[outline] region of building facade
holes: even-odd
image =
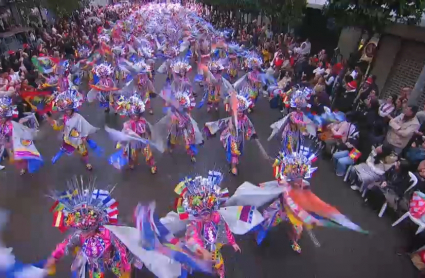
[[[377,50],[372,65],[371,73],[377,76],[377,84],[380,90],[380,98],[385,98],[386,96],[399,94],[401,88],[406,87],[411,87],[413,88],[421,72],[425,65],[425,28],[418,26],[411,26],[399,24],[394,24],[386,29],[383,35],[381,35]],[[347,28],[342,31],[338,44],[344,57],[348,57],[350,52],[357,47],[361,34],[359,30],[352,28]],[[425,94],[419,97],[419,106],[423,107],[425,100]]]

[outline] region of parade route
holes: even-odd
[[[104,150],[104,156],[99,158],[90,153],[90,161],[95,169],[91,173],[86,170],[84,164],[79,162],[79,157],[64,157],[53,166],[50,161],[60,147],[58,136],[47,123],[43,123],[36,144],[45,161],[44,167],[37,174],[20,176],[18,170],[8,163],[2,163],[6,168],[0,172],[0,207],[11,211],[11,219],[5,233],[5,241],[21,260],[28,263],[46,259],[54,248],[65,236],[52,226],[52,215],[48,212],[53,203],[47,196],[50,189],[66,189],[66,180],[75,176],[96,177],[98,186],[117,185],[112,195],[119,201],[120,221],[124,224],[133,225],[133,210],[138,202],[156,201],[159,215],[163,215],[172,209],[175,197],[174,188],[178,181],[188,175],[199,173],[205,175],[208,170],[216,169],[225,172],[224,186],[228,187],[231,194],[246,180],[256,184],[273,179],[272,160],[267,159],[254,141],[247,142],[239,169],[239,175],[235,177],[229,174],[224,151],[218,137],[208,140],[200,147],[196,164],[192,163],[181,146],[171,154],[165,153],[161,155],[154,153],[159,172],[153,176],[141,157],[135,170],[117,170],[108,164],[107,158],[114,152],[114,144],[103,129],[105,125],[120,130],[125,119],[111,113],[106,115],[97,103],[87,104],[79,111],[93,125],[102,129],[92,137]],[[223,249],[227,277],[232,278],[373,278],[384,277],[388,278],[415,277],[417,272],[407,256],[398,256],[396,251],[405,246],[405,239],[408,234],[404,231],[405,225],[390,227],[395,218],[387,215],[379,219],[378,212],[365,205],[358,193],[351,190],[349,186],[336,176],[329,161],[318,159],[319,168],[311,181],[313,191],[326,202],[338,208],[341,212],[371,234],[365,235],[347,230],[321,228],[314,231],[322,247],[316,248],[305,232],[301,241],[302,255],[292,251],[286,232],[287,226],[281,225],[270,233],[261,246],[257,246],[252,234],[235,238],[243,253],[235,253],[230,246]],[[269,125],[279,119],[280,111],[270,109],[267,99],[260,97],[255,112],[249,116],[255,126],[260,142],[269,156],[274,157],[279,149],[279,141],[266,142],[270,132]],[[228,116],[222,105],[219,112],[206,113],[206,106],[192,113],[201,128],[207,122]],[[163,116],[163,101],[158,97],[152,100],[155,115],[145,114],[146,119],[153,125]],[[69,257],[58,264],[56,278],[70,277],[69,269],[71,258]],[[157,92],[161,89],[166,77],[157,73],[155,84]],[[134,277],[154,277],[147,271],[135,273]],[[194,85],[198,94],[197,103],[202,97],[201,87]],[[193,80],[194,74],[193,70],[189,76]],[[192,277],[208,277],[196,274]]]

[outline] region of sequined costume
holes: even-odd
[[[101,107],[105,108],[105,112],[109,112],[110,105],[114,103],[114,93],[117,89],[113,80],[110,75],[113,73],[113,69],[110,65],[106,64],[101,64],[94,67],[94,71],[99,78],[98,84],[91,85],[92,89],[87,93],[87,98],[89,102],[93,102],[97,98],[99,102]]]
[[[200,83],[203,84],[203,66],[207,66],[211,59],[211,42],[209,37],[207,34],[203,34],[197,42],[196,47],[197,54],[198,60],[198,73],[196,77],[195,76],[195,81]],[[205,29],[201,29],[202,32],[205,32]]]
[[[247,58],[248,68],[252,71],[250,71],[239,79],[239,80],[235,82],[234,86],[237,91],[242,87],[249,86],[250,90],[249,96],[251,100],[251,104],[249,109],[249,113],[253,109],[257,100],[258,96],[262,89],[264,83],[262,79],[264,75],[260,71],[260,67],[262,63],[262,59],[257,55],[255,53],[251,53]]]
[[[151,97],[156,94],[155,88],[152,82],[149,78],[149,74],[153,71],[151,71],[151,67],[143,61],[139,61],[139,62],[135,64],[135,68],[138,70],[137,81],[137,94],[142,98],[144,102],[146,107],[144,108],[148,109],[150,114],[154,114],[151,106]]]
[[[129,252],[127,248],[105,225],[116,225],[118,222],[118,202],[112,198],[110,191],[95,188],[92,182],[85,183],[76,178],[68,182],[69,190],[62,192],[54,191],[51,196],[55,202],[51,209],[53,213],[53,226],[58,228],[63,232],[70,228],[76,230],[59,244],[51,254],[51,258],[48,262],[50,265],[61,259],[66,255],[75,254],[75,259],[70,269],[76,270],[79,276],[84,272],[88,273],[90,278],[103,278],[107,272],[112,272],[116,277],[129,278],[132,264],[137,263],[139,267],[143,267],[141,263],[135,260],[134,256]]]
[[[0,162],[6,157],[17,166],[20,171],[21,175],[27,172],[32,173],[36,172],[43,164],[43,160],[40,154],[34,145],[34,141],[35,130],[29,128],[23,125],[24,123],[22,119],[18,122],[12,120],[13,118],[18,116],[18,112],[16,108],[12,103],[12,99],[3,96],[0,100]]]
[[[173,93],[171,97],[173,99],[166,99],[166,102],[170,102],[170,108],[168,114],[164,117],[154,126],[161,130],[156,133],[165,135],[166,139],[165,144],[169,152],[173,151],[176,145],[180,144],[185,146],[186,152],[191,158],[192,162],[196,162],[196,156],[198,152],[198,147],[196,146],[203,143],[202,133],[201,133],[195,120],[190,115],[190,110],[194,108],[195,104],[195,98],[187,91]]]
[[[192,178],[187,177],[176,186],[175,192],[180,195],[176,202],[176,210],[179,215],[180,220],[185,221],[186,225],[185,234],[185,242],[195,241],[200,246],[212,254],[212,265],[213,269],[220,277],[224,277],[224,263],[221,248],[227,244],[232,245],[235,251],[240,251],[239,247],[236,243],[233,233],[244,234],[248,232],[255,224],[261,222],[262,218],[256,209],[252,207],[226,207],[225,203],[228,197],[228,190],[219,188],[223,178],[222,173],[215,171],[209,171],[208,177],[197,176]],[[245,228],[239,227],[238,221],[244,222]]]
[[[60,150],[52,160],[53,164],[57,162],[63,154],[71,155],[76,151],[80,154],[82,162],[85,164],[87,169],[91,171],[92,167],[88,160],[88,146],[95,151],[101,151],[97,145],[89,136],[97,131],[98,129],[90,124],[82,115],[76,112],[76,109],[82,105],[83,99],[82,95],[74,89],[70,89],[57,94],[54,100],[54,106],[56,110],[65,112],[58,120],[54,120],[49,117],[48,119],[54,130],[63,132],[63,141]]]
[[[173,75],[173,79],[171,85],[171,89],[173,93],[177,92],[186,91],[191,95],[193,94],[192,86],[191,82],[188,77],[188,73],[192,70],[192,68],[187,60],[185,59],[175,58],[177,59],[172,60],[171,63],[170,67],[172,71]]]
[[[115,110],[121,115],[130,117],[130,119],[124,123],[122,133],[149,140],[152,136],[152,131],[151,126],[142,115],[145,110],[144,102],[137,94],[130,97],[121,96],[117,102],[118,106]],[[131,170],[134,168],[138,160],[138,156],[141,152],[144,155],[146,163],[150,167],[152,174],[155,174],[157,169],[155,165],[155,161],[152,152],[151,146],[141,141],[132,140],[134,141],[120,142],[117,144],[117,148],[122,148],[124,157],[128,159]]]
[[[233,109],[233,116],[214,122],[209,122],[205,124],[205,131],[208,138],[221,131],[220,139],[226,152],[227,160],[230,165],[231,172],[236,176],[238,172],[237,167],[239,163],[239,158],[243,153],[244,144],[245,140],[249,140],[256,137],[256,132],[254,126],[245,113],[250,106],[249,91],[250,90],[246,89],[240,91],[238,94],[232,93],[229,98],[230,100],[226,106]]]
[[[281,135],[283,148],[292,149],[298,149],[298,147],[302,142],[303,135],[308,134],[316,137],[316,128],[312,121],[303,113],[303,109],[310,107],[308,100],[310,99],[311,91],[308,89],[301,89],[297,90],[291,94],[291,98],[289,102],[290,108],[295,109],[286,116],[280,120],[276,122],[271,125],[272,133],[268,140],[270,140],[276,135],[280,133]]]
[[[365,233],[361,228],[352,222],[333,207],[319,199],[310,189],[309,184],[306,180],[310,178],[317,168],[312,166],[316,159],[321,149],[320,144],[316,139],[306,138],[298,148],[294,150],[283,148],[279,154],[273,166],[274,170],[274,181],[267,182],[260,184],[260,187],[247,183],[240,186],[232,197],[228,202],[232,203],[236,201],[257,206],[262,206],[265,204],[270,204],[263,212],[264,221],[257,228],[257,244],[261,243],[270,229],[282,222],[289,222],[292,226],[292,230],[289,236],[292,242],[292,249],[300,254],[301,248],[298,242],[300,239],[303,231],[306,230],[316,246],[320,245],[312,230],[315,226],[336,227],[341,227]]]
[[[228,92],[222,92],[222,83],[223,85],[222,76],[222,72],[224,68],[219,61],[211,61],[208,65],[209,73],[205,80],[205,84],[204,88],[205,92],[205,96],[207,99],[207,105],[208,103],[207,109],[208,113],[212,108],[218,111],[219,105],[221,101],[221,95]]]

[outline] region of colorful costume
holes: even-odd
[[[118,202],[111,195],[111,190],[96,189],[94,182],[84,183],[76,178],[68,183],[69,190],[62,192],[53,192],[51,197],[56,201],[50,210],[54,213],[53,226],[58,228],[62,231],[72,228],[77,230],[56,247],[46,265],[50,266],[63,257],[71,253],[75,253],[75,258],[71,268],[74,273],[74,277],[86,277],[86,273],[92,278],[104,278],[107,272],[112,272],[117,278],[130,278],[132,265],[142,269],[143,264],[158,277],[178,277],[180,265],[155,251],[148,251],[139,246],[139,231],[135,228],[123,226],[118,226]]]
[[[277,134],[282,133],[282,140],[283,148],[292,149],[298,149],[298,147],[302,142],[303,134],[309,134],[316,137],[316,127],[308,117],[303,113],[302,109],[310,107],[308,101],[310,98],[311,91],[307,89],[303,89],[301,90],[297,90],[291,94],[290,105],[291,108],[296,109],[280,120],[276,122],[271,125],[272,133],[268,139],[269,141]]]
[[[187,74],[191,71],[192,67],[190,65],[186,60],[182,59],[177,59],[177,58],[172,61],[171,62],[171,68],[173,75],[173,80],[171,84],[171,88],[172,92],[188,91],[191,95],[193,93],[192,86],[191,82],[187,76]]]
[[[196,162],[196,155],[198,152],[197,146],[203,143],[202,133],[201,133],[195,120],[191,117],[189,112],[195,105],[194,97],[187,90],[182,92],[177,92],[172,96],[165,98],[166,102],[170,103],[171,107],[168,114],[159,121],[155,126],[156,134],[164,134],[165,132],[166,143],[162,142],[161,145],[161,149],[165,144],[170,153],[171,153],[177,144],[181,144],[185,146],[187,154],[191,157],[192,162]]]
[[[220,139],[226,151],[228,164],[229,163],[232,174],[237,175],[237,166],[239,162],[239,157],[243,154],[244,142],[245,140],[249,140],[256,137],[256,132],[254,126],[245,113],[250,106],[249,89],[241,90],[236,96],[235,93],[230,96],[230,104],[233,110],[233,116],[219,120],[215,122],[209,122],[205,124],[205,131],[208,137],[209,137],[221,131]]]
[[[219,61],[211,61],[208,65],[209,72],[204,74],[208,76],[205,79],[205,84],[204,88],[205,92],[204,96],[207,100],[208,105],[207,109],[208,113],[213,107],[217,112],[218,110],[221,99],[221,95],[228,92],[222,92],[222,85],[223,83],[222,72],[224,68]]]
[[[126,121],[123,128],[122,133],[133,137],[136,139],[143,139],[150,140],[152,136],[152,127],[142,115],[145,110],[144,102],[137,94],[130,97],[121,96],[117,102],[118,106],[115,110],[121,115],[130,117],[130,120]],[[117,144],[117,148],[121,148],[124,156],[133,170],[138,160],[139,152],[144,154],[146,162],[151,169],[152,174],[155,174],[157,170],[150,145],[145,140],[126,140],[126,142],[120,142]]]
[[[203,85],[204,78],[203,77],[203,66],[207,66],[209,64],[211,57],[211,42],[207,34],[203,34],[199,40],[197,42],[196,48],[198,60],[198,73],[196,77],[195,78],[195,82],[199,82]],[[201,29],[202,32],[204,32],[204,29]]]
[[[151,102],[151,96],[156,95],[155,87],[154,86],[148,75],[151,71],[151,67],[148,65],[143,61],[139,61],[139,62],[135,64],[135,68],[136,68],[138,72],[137,79],[137,92],[143,100],[147,109],[149,109],[149,113],[153,115],[153,109],[152,111],[150,100]]]
[[[105,112],[110,112],[110,104],[113,104],[114,100],[114,91],[119,90],[115,86],[114,82],[111,77],[112,73],[113,73],[113,69],[110,65],[106,64],[101,64],[94,67],[94,71],[99,78],[98,84],[91,85],[92,89],[87,93],[87,98],[89,102],[93,102],[97,98],[99,101],[101,107],[106,108]]]
[[[274,169],[275,181],[265,182],[258,187],[249,183],[245,183],[238,188],[233,196],[233,200],[228,201],[229,205],[235,202],[259,206],[270,203],[273,200],[272,204],[265,209],[263,213],[265,221],[257,227],[257,243],[260,244],[265,237],[269,229],[277,225],[283,221],[287,221],[292,224],[293,230],[290,236],[292,241],[292,247],[295,252],[302,252],[298,242],[301,236],[302,231],[306,228],[314,243],[319,247],[319,243],[311,230],[314,226],[338,227],[342,227],[361,232],[365,232],[360,227],[353,223],[336,209],[322,201],[310,190],[309,183],[305,180],[310,178],[317,167],[312,167],[312,163],[316,160],[316,156],[320,150],[320,144],[314,140],[307,142],[307,138],[296,150],[290,150],[283,148],[273,165]]]
[[[168,229],[175,234],[185,229],[185,242],[195,241],[197,245],[212,253],[212,257],[213,269],[220,277],[224,277],[224,264],[221,249],[226,243],[232,245],[235,251],[241,251],[235,241],[233,234],[244,235],[263,220],[260,213],[254,207],[248,206],[244,207],[240,206],[227,206],[226,201],[228,197],[228,190],[219,188],[223,178],[222,173],[214,171],[209,171],[208,177],[197,176],[193,178],[187,177],[176,186],[175,192],[181,196],[176,200],[176,207],[180,220],[176,219],[175,213],[168,213],[166,217],[160,219],[162,223],[167,223]]]
[[[19,123],[12,120],[14,116],[19,116],[15,106],[12,105],[12,99],[3,96],[0,100],[0,161],[5,157],[9,157],[10,161],[15,163],[20,170],[21,175],[27,172],[32,173],[36,172],[43,164],[43,160],[40,154],[36,148],[33,141],[35,136],[36,130],[24,126],[22,119]]]
[[[88,137],[99,129],[90,124],[83,116],[76,112],[76,109],[81,106],[83,99],[81,94],[74,89],[67,89],[69,90],[57,94],[54,103],[54,107],[60,111],[65,111],[65,114],[57,121],[52,120],[49,118],[54,130],[63,131],[63,142],[59,152],[55,156],[52,160],[52,163],[56,163],[63,154],[72,155],[76,150],[80,154],[82,162],[85,163],[87,169],[92,171],[92,166],[88,161],[88,151],[87,144],[93,150],[98,153],[101,151],[95,142]]]
[[[239,79],[239,80],[235,82],[234,87],[237,91],[244,87],[249,86],[250,90],[251,105],[248,112],[250,112],[254,107],[257,100],[258,96],[261,91],[263,86],[265,83],[263,80],[266,75],[260,72],[260,68],[262,63],[263,63],[261,57],[252,52],[247,58],[248,68],[252,70]]]

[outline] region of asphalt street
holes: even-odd
[[[50,161],[59,148],[61,143],[57,133],[53,131],[49,125],[43,124],[41,128],[41,138],[35,143],[45,160],[45,165],[38,174],[20,176],[14,165],[4,164],[7,168],[0,172],[0,207],[11,211],[11,219],[4,236],[8,246],[13,247],[16,255],[23,261],[29,263],[47,258],[55,246],[66,236],[52,226],[52,215],[48,212],[53,202],[45,195],[52,189],[65,189],[65,181],[76,175],[81,175],[85,177],[96,176],[100,187],[117,184],[113,195],[120,203],[120,219],[122,223],[132,225],[132,213],[138,202],[156,201],[159,213],[163,215],[172,208],[175,196],[173,189],[180,179],[189,174],[206,174],[209,169],[223,170],[226,174],[223,184],[232,192],[245,181],[256,183],[272,180],[272,161],[264,158],[255,142],[248,142],[241,160],[239,175],[235,177],[229,174],[224,151],[218,138],[208,139],[200,149],[196,164],[192,163],[182,147],[171,154],[156,155],[158,170],[157,175],[152,175],[142,159],[134,171],[127,170],[119,171],[108,164],[107,157],[114,152],[114,144],[103,129],[91,137],[105,149],[105,156],[101,158],[91,156],[91,162],[95,168],[92,172],[88,172],[77,156],[65,156],[54,166]],[[292,251],[286,232],[285,224],[272,231],[261,246],[256,246],[253,234],[236,238],[243,252],[234,254],[232,247],[223,248],[227,277],[238,278],[290,278],[379,278],[417,277],[417,272],[407,256],[397,255],[397,250],[406,245],[406,239],[411,232],[405,229],[406,225],[390,227],[396,216],[388,215],[378,219],[378,212],[363,203],[358,193],[351,190],[349,186],[336,176],[329,161],[319,159],[317,163],[319,168],[312,180],[313,191],[325,201],[333,205],[364,229],[370,231],[369,236],[346,230],[318,228],[315,233],[322,247],[316,247],[305,233],[300,243],[302,247],[302,255]],[[260,140],[268,154],[274,158],[280,146],[278,140],[266,142],[270,131],[269,125],[280,118],[279,111],[270,109],[267,100],[261,97],[256,110],[250,117],[256,128]],[[93,125],[102,128],[106,125],[120,130],[125,119],[113,114],[106,114],[96,104],[85,104],[80,113]],[[218,119],[227,115],[222,106],[219,112],[207,113],[205,108],[194,111],[193,116],[200,126],[209,121]],[[161,99],[152,99],[155,115],[145,115],[152,125],[163,116]],[[70,277],[69,270],[71,259],[67,258],[58,264],[56,277]],[[158,91],[164,83],[165,77],[157,74],[155,87]],[[136,278],[153,277],[147,270],[134,274]],[[198,102],[203,94],[197,84]],[[208,277],[204,275],[194,275],[194,277]]]

